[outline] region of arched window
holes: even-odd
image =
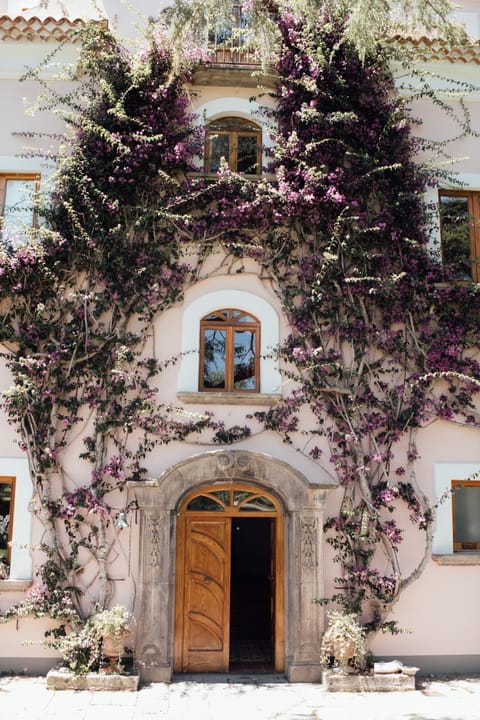
[[[250,392],[259,392],[259,374],[260,324],[257,318],[239,309],[221,309],[210,313],[202,318],[200,324],[200,366],[199,387],[200,391]]]
[[[222,160],[227,163],[231,171],[246,174],[261,174],[262,154],[262,141],[261,128],[255,123],[249,120],[235,117],[225,117],[213,121],[208,124],[206,131],[205,166],[205,172],[217,172],[221,166]]]

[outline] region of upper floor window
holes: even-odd
[[[472,280],[476,282],[480,281],[480,193],[473,191],[450,191],[441,190],[439,197],[440,225],[441,233],[442,255],[443,261],[454,268],[455,276],[461,280]]]
[[[260,174],[262,161],[262,143],[261,128],[255,123],[249,120],[235,117],[226,117],[215,120],[208,124],[206,133],[205,172],[216,172],[220,169],[222,162],[227,163],[231,171],[244,174]]]
[[[0,564],[9,569],[11,558],[11,545],[13,526],[13,518],[15,487],[15,478],[11,477],[0,477]]]
[[[1,225],[1,235],[4,242],[15,246],[22,239],[24,227],[33,227],[35,221],[34,196],[38,189],[39,179],[38,175],[2,174],[0,178],[0,203]]]
[[[203,391],[214,391],[237,392],[242,391],[259,392],[259,369],[260,323],[255,317],[246,312],[236,309],[222,309],[210,313],[202,318],[200,324],[200,366],[199,389]]]

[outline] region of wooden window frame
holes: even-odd
[[[217,172],[211,169],[211,154],[212,144],[211,140],[215,136],[223,135],[229,137],[229,157],[225,159],[229,167],[232,172],[238,172],[238,137],[253,137],[257,139],[257,160],[256,165],[257,169],[255,173],[241,173],[247,176],[257,177],[262,171],[262,131],[261,127],[252,121],[232,116],[227,116],[212,121],[206,126],[205,147],[205,173]],[[228,129],[214,128],[217,123],[231,124]]]
[[[468,480],[454,480],[451,482],[452,494],[452,521],[453,547],[454,553],[463,552],[480,552],[480,537],[478,541],[465,541],[457,540],[455,524],[455,488],[468,487],[478,487],[480,493],[480,481]]]
[[[441,218],[440,205],[442,197],[453,197],[466,198],[468,203],[471,251],[470,257],[471,261],[471,274],[473,282],[480,282],[480,191],[466,190],[447,190],[441,189],[439,193],[440,234],[441,232]],[[441,240],[442,261],[445,261],[443,240]]]
[[[14,516],[15,500],[15,492],[16,478],[13,476],[0,476],[0,484],[11,484],[11,493],[9,509],[9,521],[7,539],[7,554],[6,558],[8,567],[10,566],[11,560],[11,544],[13,533]]]
[[[260,321],[249,312],[236,308],[222,308],[210,312],[200,320],[200,343],[199,388],[200,392],[237,393],[260,393],[260,336],[261,326]],[[226,332],[225,373],[225,387],[220,389],[204,387],[204,331],[210,329],[219,330],[223,328]],[[235,330],[255,330],[255,388],[234,388],[234,338]],[[208,320],[209,315],[229,313],[229,318],[223,322]],[[233,312],[240,312],[242,316],[247,315],[254,318],[254,322],[241,321],[233,316]]]
[[[36,193],[39,191],[40,183],[40,175],[37,173],[7,173],[0,173],[0,215],[3,219],[5,206],[6,197],[7,181],[14,180],[22,181],[22,180],[34,182],[35,184],[34,192]],[[32,227],[35,227],[37,223],[37,219],[36,212],[33,213]],[[0,237],[1,235],[1,229],[0,231]]]

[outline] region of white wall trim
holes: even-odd
[[[32,576],[31,533],[31,517],[29,506],[33,491],[27,458],[0,458],[0,475],[16,477],[11,557],[9,580],[29,580]]]
[[[184,309],[182,324],[182,357],[178,376],[177,387],[178,392],[197,392],[199,377],[199,349],[200,337],[199,326],[201,318],[214,310],[231,307],[241,309],[256,316],[261,324],[260,393],[281,393],[281,380],[277,356],[266,357],[279,346],[279,317],[273,307],[265,300],[259,296],[247,291],[227,289],[207,293],[198,298]]]
[[[436,519],[433,540],[433,554],[444,555],[453,554],[453,531],[452,508],[452,499],[450,491],[452,480],[466,480],[476,473],[480,472],[480,462],[476,463],[434,463],[434,478],[435,500],[437,503],[441,497],[445,497],[438,506],[436,512]]]

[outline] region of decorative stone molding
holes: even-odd
[[[317,518],[309,518],[301,521],[302,538],[301,536],[302,550],[301,552],[303,565],[304,569],[314,568],[318,566],[317,553],[317,549],[319,541],[318,536],[318,522]]]
[[[321,530],[323,526],[323,511],[326,492],[310,489],[305,507],[293,513],[289,529],[288,547],[291,566],[289,571],[290,579],[286,581],[289,592],[288,604],[289,610],[285,619],[291,628],[287,636],[287,670],[290,681],[298,682],[319,682],[321,678],[320,654],[323,629],[323,612],[316,602],[323,597],[323,570]]]
[[[128,483],[137,500],[140,522],[140,546],[139,603],[136,610],[137,628],[136,656],[138,668],[144,680],[167,682],[171,680],[173,671],[174,610],[174,587],[176,536],[176,514],[186,496],[198,487],[228,482],[242,482],[266,490],[276,496],[285,513],[285,576],[286,580],[285,635],[285,670],[290,681],[307,682],[321,680],[320,648],[323,625],[323,612],[315,603],[323,594],[322,542],[323,511],[327,488],[336,487],[330,478],[318,478],[316,485],[310,484],[304,476],[286,463],[264,454],[242,450],[225,449],[196,455],[175,465],[156,479]]]

